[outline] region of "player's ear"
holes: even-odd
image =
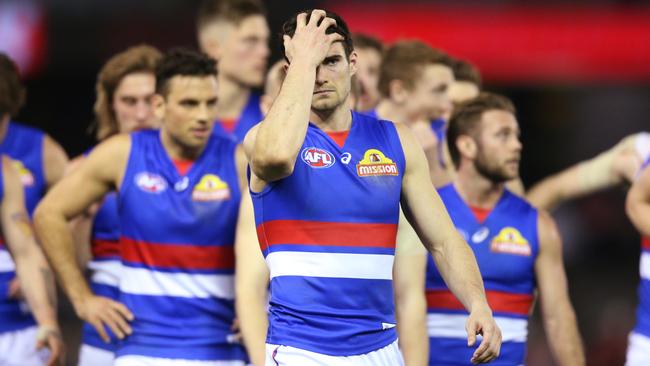
[[[467,135],[460,135],[456,140],[456,146],[461,156],[469,159],[473,161],[476,157],[478,149],[476,142],[471,136]]]
[[[349,59],[350,75],[355,75],[358,69],[357,64],[357,59],[358,57],[356,52],[354,51],[350,54]]]
[[[394,79],[389,82],[389,96],[395,103],[400,104],[404,103],[408,97],[408,93],[406,88],[402,80]]]
[[[151,101],[153,110],[156,117],[158,119],[162,121],[164,119],[165,115],[166,104],[165,97],[162,95],[157,93],[152,96],[152,100]]]

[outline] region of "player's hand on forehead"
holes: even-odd
[[[286,35],[283,38],[286,55],[290,63],[298,60],[311,62],[314,67],[319,65],[323,61],[327,54],[331,45],[337,41],[342,41],[343,37],[337,33],[326,34],[326,30],[331,26],[336,26],[337,23],[335,19],[327,17],[325,10],[316,9],[311,12],[308,17],[308,13],[301,13],[297,16],[296,23],[296,29],[292,38]]]

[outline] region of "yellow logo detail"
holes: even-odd
[[[217,175],[211,174],[205,174],[194,188],[192,194],[193,201],[209,201],[226,200],[230,198],[230,190],[228,184],[222,180]]]
[[[357,172],[360,177],[373,176],[398,176],[398,170],[396,165],[392,160],[387,157],[380,151],[376,149],[370,149],[365,152],[364,157],[357,165]]]
[[[513,254],[517,255],[530,256],[532,252],[531,247],[529,243],[518,230],[512,227],[505,227],[500,231],[498,235],[493,238],[490,247],[493,252]]]
[[[33,185],[35,180],[33,175],[31,171],[25,167],[23,163],[21,161],[17,160],[11,160],[12,163],[15,169],[18,171],[21,182],[24,186],[28,187]]]

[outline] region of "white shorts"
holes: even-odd
[[[112,366],[114,361],[114,353],[110,351],[106,350],[86,344],[82,344],[80,348],[78,366]]]
[[[45,364],[49,357],[49,351],[45,348],[36,351],[36,338],[39,327],[33,326],[28,328],[10,332],[0,333],[0,366],[40,366]]]
[[[625,366],[645,366],[650,365],[650,338],[640,334],[632,332],[628,338],[628,345]]]
[[[330,356],[308,351],[293,347],[266,344],[266,357],[265,366],[404,366],[402,355],[398,347],[398,342],[396,341],[389,345],[376,351],[360,355],[348,356]]]
[[[159,358],[135,355],[126,355],[118,357],[115,361],[114,366],[245,366],[245,362],[241,361],[209,361],[191,360],[177,359]]]

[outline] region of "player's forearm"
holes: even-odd
[[[83,300],[93,293],[90,289],[76,261],[73,239],[66,220],[64,216],[43,206],[39,206],[34,215],[34,225],[36,234],[43,248],[43,250],[59,280],[62,287],[76,309]]]
[[[237,311],[244,343],[249,355],[251,362],[254,366],[263,366],[265,362],[265,350],[266,336],[268,325],[268,316],[266,308],[266,289],[256,291],[250,288],[246,291],[240,290],[237,293]]]
[[[581,338],[577,328],[575,314],[570,304],[554,303],[550,308],[554,312],[545,317],[544,321],[548,340],[553,354],[558,365],[567,366],[578,366],[585,365],[585,358]]]
[[[260,123],[257,133],[253,152],[251,157],[252,165],[256,175],[266,180],[273,180],[273,172],[278,170],[283,171],[292,169],[306,134],[310,117],[311,104],[315,81],[316,68],[312,64],[298,60],[294,60],[289,67],[286,79],[278,96],[265,119]]]
[[[26,298],[27,302],[39,325],[51,327],[57,327],[56,306],[56,293],[53,275],[43,255],[37,245],[32,238],[25,238],[27,244],[25,250],[20,254],[15,256],[16,270],[17,276],[23,285],[22,290]]]
[[[420,290],[419,296],[398,296],[396,300],[397,326],[400,349],[403,355],[406,366],[426,366],[428,362],[429,345],[426,322],[426,303],[424,295]]]
[[[487,305],[483,281],[474,255],[466,242],[462,239],[458,233],[454,231],[448,235],[448,239],[441,245],[440,249],[434,249],[433,256],[435,263],[447,285],[452,292],[470,313],[478,306],[483,307]]]

